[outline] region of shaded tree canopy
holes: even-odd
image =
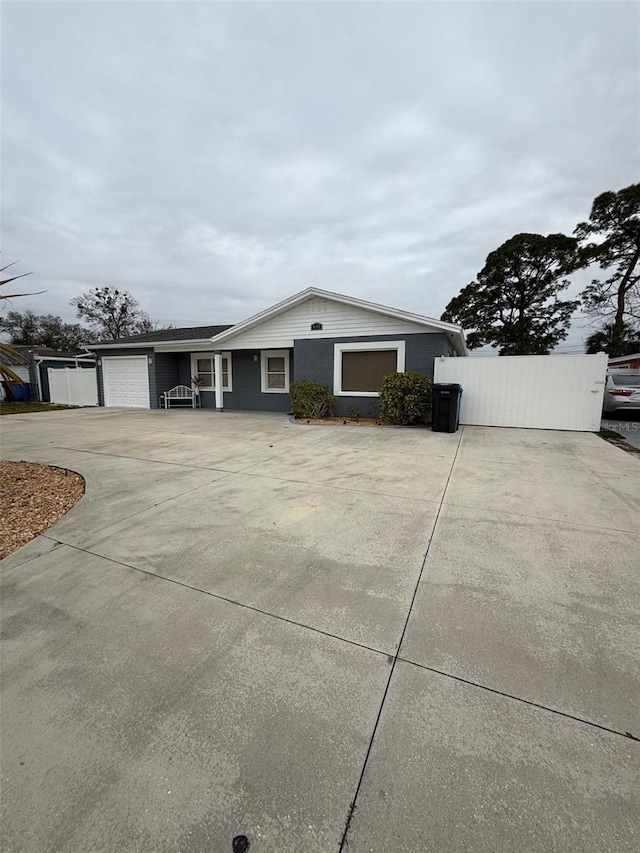
[[[585,353],[592,354],[603,352],[610,353],[613,348],[614,342],[614,322],[609,322],[591,334],[587,339],[585,343]],[[640,328],[636,327],[629,323],[625,322],[623,328],[623,338],[621,346],[617,343],[618,356],[630,355],[640,351]]]
[[[488,255],[485,265],[476,278],[449,302],[442,316],[444,321],[457,323],[469,331],[468,344],[471,349],[488,344],[497,347],[501,355],[545,354],[566,337],[571,316],[579,302],[559,299],[559,295],[570,283],[566,276],[582,264],[578,251],[578,240],[561,234],[546,235],[523,233],[514,236]]]
[[[606,325],[611,327],[607,351],[610,356],[624,355],[628,323],[636,327],[640,321],[640,184],[634,184],[616,192],[608,191],[598,196],[593,203],[589,220],[578,224],[574,233],[581,242],[581,252],[585,264],[596,264],[603,270],[611,271],[611,275],[605,280],[594,279],[582,294],[582,302],[587,313],[607,321]]]
[[[40,346],[68,352],[77,351],[83,346],[96,340],[95,333],[79,324],[67,324],[58,316],[49,314],[45,315],[38,315],[29,309],[23,313],[13,310],[0,317],[0,329],[9,335],[13,345]]]

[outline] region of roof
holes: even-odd
[[[216,335],[212,340],[216,343],[222,343],[231,339],[237,335],[262,323],[314,297],[318,297],[332,301],[361,308],[366,310],[437,329],[443,332],[452,338],[457,338],[463,353],[467,354],[466,343],[462,327],[436,319],[336,293],[313,287],[310,287],[279,303]]]
[[[27,358],[21,354],[19,350],[15,347],[10,344],[7,346],[12,346],[15,351],[16,349],[16,354],[7,351],[2,353],[2,361],[6,364],[11,367],[16,366],[23,365],[27,364]]]
[[[622,363],[632,360],[636,360],[640,359],[640,352],[637,353],[618,357],[609,359],[609,364],[613,364]]]
[[[36,357],[42,357],[59,358],[72,360],[79,358],[87,357],[86,351],[78,351],[72,352],[60,351],[53,348],[35,345],[24,345],[10,344],[14,349],[25,357],[31,352]]]
[[[208,340],[232,327],[228,325],[212,325],[193,327],[170,328],[121,338],[114,340],[107,340],[89,345],[90,349],[106,346],[130,345],[148,343],[158,344],[185,341]]]
[[[89,345],[85,348],[89,350],[124,347],[128,348],[143,345],[161,345],[179,343],[208,343],[221,344],[250,329],[312,298],[317,297],[363,309],[441,331],[449,337],[458,352],[464,355],[468,354],[463,330],[460,326],[432,318],[313,287],[310,287],[235,325],[204,326],[167,329]]]

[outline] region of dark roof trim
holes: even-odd
[[[92,349],[104,347],[128,346],[148,343],[153,344],[161,344],[185,341],[208,341],[213,337],[233,327],[228,325],[215,325],[167,329],[122,338],[115,340],[107,340],[88,345],[87,349]]]

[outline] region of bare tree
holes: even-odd
[[[77,317],[87,322],[99,337],[110,340],[115,340],[145,331],[151,323],[149,317],[140,307],[136,299],[129,292],[107,286],[95,288],[71,300],[70,304],[76,307],[76,313]]]

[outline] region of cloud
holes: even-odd
[[[631,3],[204,3],[5,3],[3,14],[3,250],[5,259],[20,259],[46,294],[29,300],[28,308],[74,318],[68,300],[89,287],[111,283],[130,290],[155,319],[180,325],[237,321],[311,284],[434,316],[482,268],[486,255],[517,231],[570,232],[599,192],[623,187],[637,180],[638,76],[637,7]],[[580,342],[585,332],[577,327],[570,340]]]

